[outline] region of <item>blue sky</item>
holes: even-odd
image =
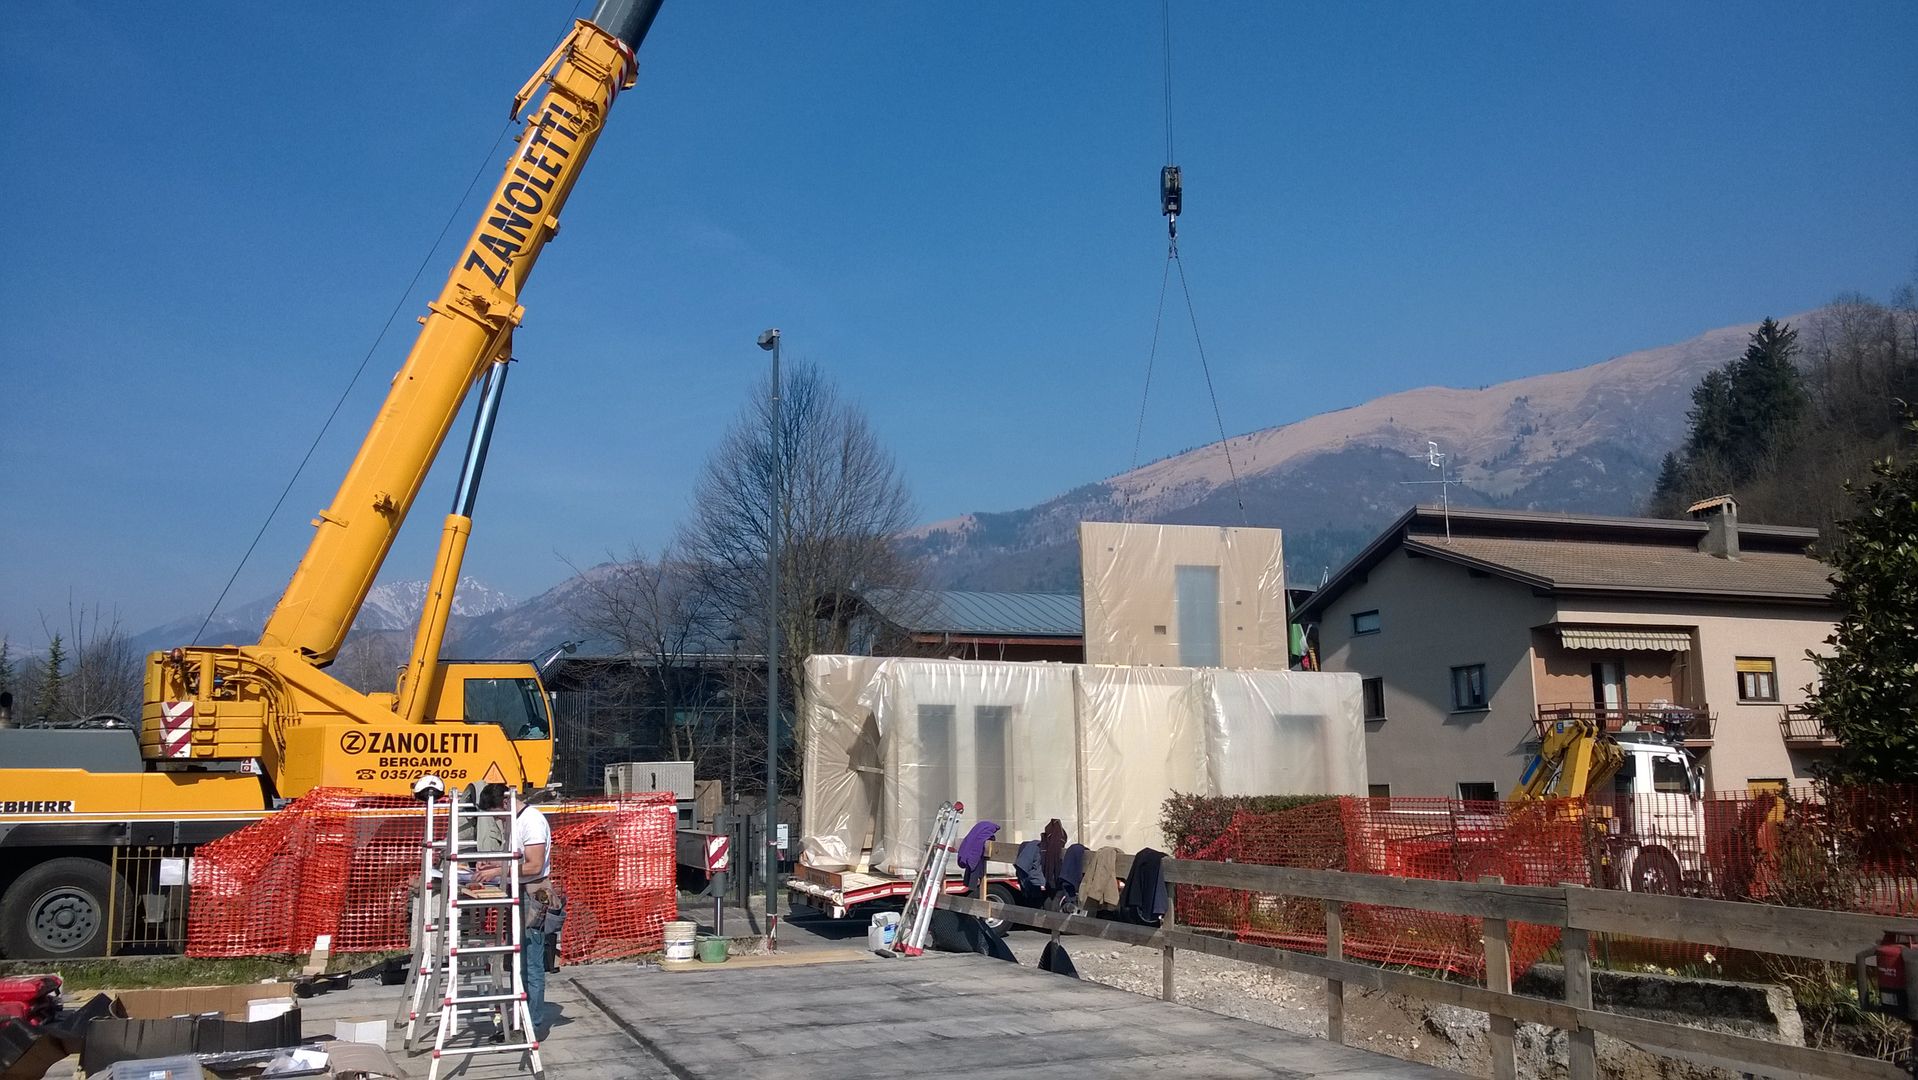
[[[681,519],[699,462],[765,370],[757,331],[781,325],[790,355],[821,362],[869,412],[902,461],[925,519],[1025,505],[1128,466],[1164,245],[1155,184],[1163,152],[1158,3],[801,4],[668,2],[552,245],[529,282],[516,370],[482,495],[468,570],[522,597],[629,543],[657,546]],[[1479,385],[1678,340],[1715,326],[1803,310],[1851,289],[1883,296],[1918,262],[1918,6],[1910,4],[1313,4],[1174,1],[1177,149],[1188,187],[1181,243],[1229,429],[1252,430],[1420,384]],[[11,203],[0,368],[0,632],[38,644],[41,613],[61,625],[69,600],[118,610],[130,629],[205,610],[500,131],[510,96],[568,23],[572,5],[552,2],[8,5],[0,20]],[[234,591],[233,602],[278,592],[353,450],[476,211],[468,204]],[[1144,439],[1147,460],[1208,440],[1213,426],[1188,336],[1170,320]],[[454,475],[434,472],[384,576],[423,577]]]

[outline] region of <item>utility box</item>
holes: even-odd
[[[694,763],[689,761],[671,761],[667,762],[632,762],[609,765],[605,768],[605,792],[609,797],[657,791],[671,792],[676,802],[691,803],[695,798]]]

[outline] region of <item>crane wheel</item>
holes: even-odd
[[[106,955],[110,914],[124,926],[130,922],[125,887],[106,863],[89,858],[61,857],[34,865],[19,875],[0,896],[0,956],[16,959],[60,959]]]

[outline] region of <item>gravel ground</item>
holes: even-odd
[[[1348,987],[1346,994],[1346,1044],[1475,1076],[1490,1076],[1486,1016],[1472,1011]],[[1322,981],[1237,961],[1187,952],[1176,958],[1175,985],[1178,1003],[1317,1038],[1325,1035],[1324,987]],[[1161,958],[1157,950],[1121,945],[1090,938],[1061,939],[1082,979],[1157,998],[1161,984]],[[1733,1073],[1657,1058],[1601,1034],[1597,1045],[1601,1075],[1616,1080],[1736,1080]],[[1517,1033],[1519,1076],[1559,1079],[1567,1076],[1566,1037],[1556,1030],[1521,1024]],[[1016,930],[1007,941],[1023,965],[1036,966],[1048,936],[1040,932]]]

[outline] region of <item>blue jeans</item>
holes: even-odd
[[[528,1000],[529,1012],[535,1034],[544,1028],[546,964],[546,936],[543,917],[536,928],[523,931],[522,951],[520,958],[522,980]]]

